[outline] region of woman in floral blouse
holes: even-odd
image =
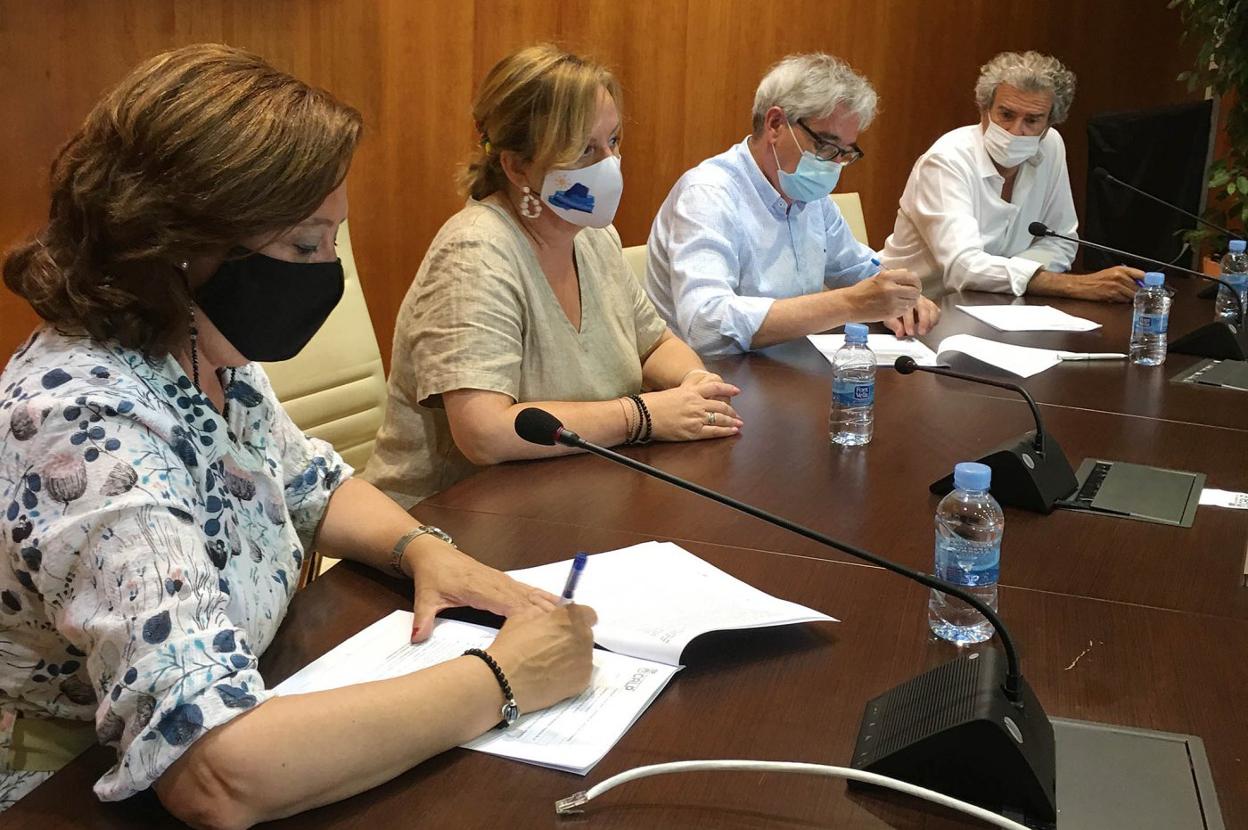
[[[575,606],[556,608],[552,597],[471,560],[369,485],[357,479],[330,445],[303,435],[284,412],[256,360],[289,359],[307,342],[342,295],[342,270],[332,247],[347,207],[343,181],[361,129],[358,113],[246,53],[223,46],[192,46],[161,55],[140,67],[99,103],[53,164],[50,222],[33,241],[10,252],[4,264],[4,281],[47,321],[11,358],[0,380],[0,798],[10,804],[92,741],[115,747],[118,761],[94,786],[99,798],[115,801],[152,786],[172,813],[197,826],[242,827],[347,797],[492,727],[505,701],[491,666],[471,655],[402,678],[315,694],[273,697],[256,666],[280,624],[310,549],[401,572],[414,583],[415,640],[429,636],[438,609],[468,604],[511,617],[490,649],[523,710],[539,708],[581,691],[589,680],[593,611]]]

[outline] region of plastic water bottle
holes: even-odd
[[[982,601],[995,612],[998,607],[998,579],[1004,520],[1002,509],[989,492],[992,469],[981,463],[965,462],[956,465],[954,473],[955,489],[940,501],[935,515],[935,576],[959,586]],[[928,626],[939,637],[959,645],[982,642],[990,638],[995,631],[986,618],[966,602],[934,589],[929,598]]]
[[[1228,251],[1221,259],[1221,278],[1235,287],[1239,299],[1244,308],[1248,308],[1248,255],[1245,251],[1247,246],[1245,240],[1231,240],[1228,246]],[[1233,296],[1225,287],[1219,286],[1215,309],[1215,320],[1229,323],[1238,327],[1241,323],[1239,316],[1239,308],[1234,301]]]
[[[833,357],[833,397],[829,422],[829,432],[832,443],[844,446],[856,446],[868,444],[873,437],[873,410],[876,366],[876,357],[867,345],[867,325],[851,323],[845,325],[845,343]]]
[[[1131,338],[1129,351],[1131,363],[1146,366],[1157,366],[1166,362],[1168,317],[1172,298],[1165,284],[1163,274],[1156,272],[1145,273],[1144,284],[1135,295]]]

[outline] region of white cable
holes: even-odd
[[[702,760],[675,762],[637,767],[615,775],[590,788],[556,802],[556,812],[561,815],[583,812],[580,808],[591,800],[622,784],[653,776],[694,771],[736,770],[815,774],[832,777],[842,777],[890,789],[926,800],[965,813],[1004,830],[1030,830],[1026,826],[993,812],[932,790],[884,776],[856,769],[811,763],[745,760]]]

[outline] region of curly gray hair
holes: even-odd
[[[999,84],[1005,83],[1027,92],[1050,92],[1053,100],[1049,122],[1054,125],[1062,123],[1067,117],[1075,92],[1076,80],[1075,75],[1056,58],[1033,51],[1021,52],[1003,52],[995,56],[982,67],[975,88],[975,99],[982,113],[991,108]]]
[[[842,60],[826,53],[812,53],[787,56],[771,67],[758,86],[753,104],[753,132],[758,133],[763,126],[766,113],[773,106],[782,107],[789,122],[804,118],[821,118],[829,116],[840,105],[844,105],[859,118],[861,129],[866,129],[876,114],[878,96],[868,81]]]

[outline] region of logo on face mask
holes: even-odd
[[[593,196],[589,194],[588,188],[583,184],[578,182],[565,190],[556,190],[549,200],[550,204],[555,207],[592,214],[595,202]]]
[[[586,168],[567,170],[553,170],[547,173],[544,179],[541,194],[542,201],[559,217],[573,224],[585,227],[604,228],[613,221],[622,193],[623,184],[620,157],[612,155]]]

